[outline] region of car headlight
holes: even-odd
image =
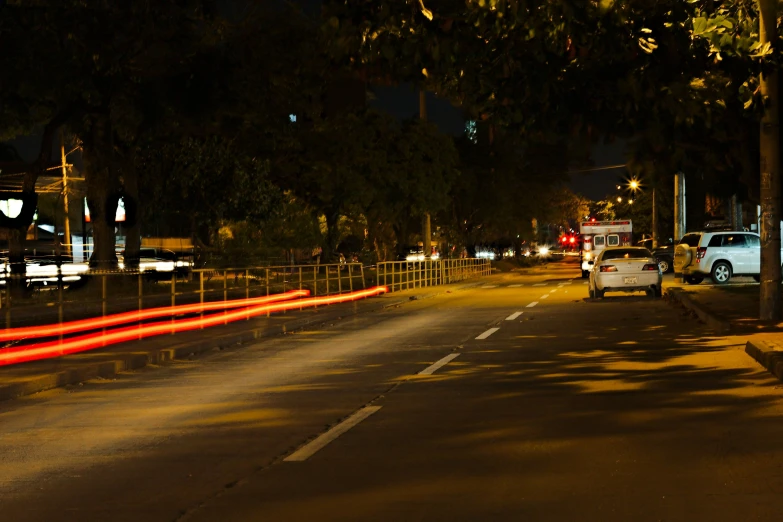
[[[540,247],[538,251],[539,255],[545,255],[549,254],[549,250],[550,251],[548,247]]]

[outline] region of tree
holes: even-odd
[[[141,183],[146,220],[170,221],[179,220],[189,231],[194,243],[205,249],[210,249],[219,228],[226,223],[246,221],[258,224],[275,214],[282,201],[282,194],[270,180],[268,162],[257,160],[238,148],[236,144],[219,137],[203,138],[188,137],[172,143],[161,142],[151,143],[136,153],[137,169],[143,172]]]

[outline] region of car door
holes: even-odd
[[[746,254],[747,265],[744,273],[751,274],[760,274],[760,238],[753,234],[745,234]]]
[[[738,274],[746,274],[749,269],[748,265],[749,261],[749,250],[746,246],[745,238],[745,234],[739,233],[732,233],[723,235],[723,248],[717,252],[720,258],[728,260],[731,264],[733,273]]]

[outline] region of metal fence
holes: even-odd
[[[360,263],[273,266],[230,269],[200,269],[183,272],[162,272],[92,271],[81,275],[79,281],[62,282],[63,274],[61,270],[58,277],[40,284],[29,290],[24,298],[14,298],[6,275],[0,305],[6,328],[57,323],[151,308],[266,296],[291,290],[309,290],[312,297],[346,293],[366,288],[365,269]],[[26,284],[32,284],[30,278],[26,278]]]
[[[448,284],[479,276],[491,275],[491,261],[487,259],[445,259],[447,260],[402,261],[377,263],[377,284],[387,286],[390,291],[397,291]]]

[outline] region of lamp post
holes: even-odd
[[[656,191],[654,186],[652,189],[652,221],[651,225],[652,245],[652,249],[657,248],[658,244],[657,223]],[[636,179],[631,179],[628,184],[629,189],[635,193],[641,189],[641,183]]]

